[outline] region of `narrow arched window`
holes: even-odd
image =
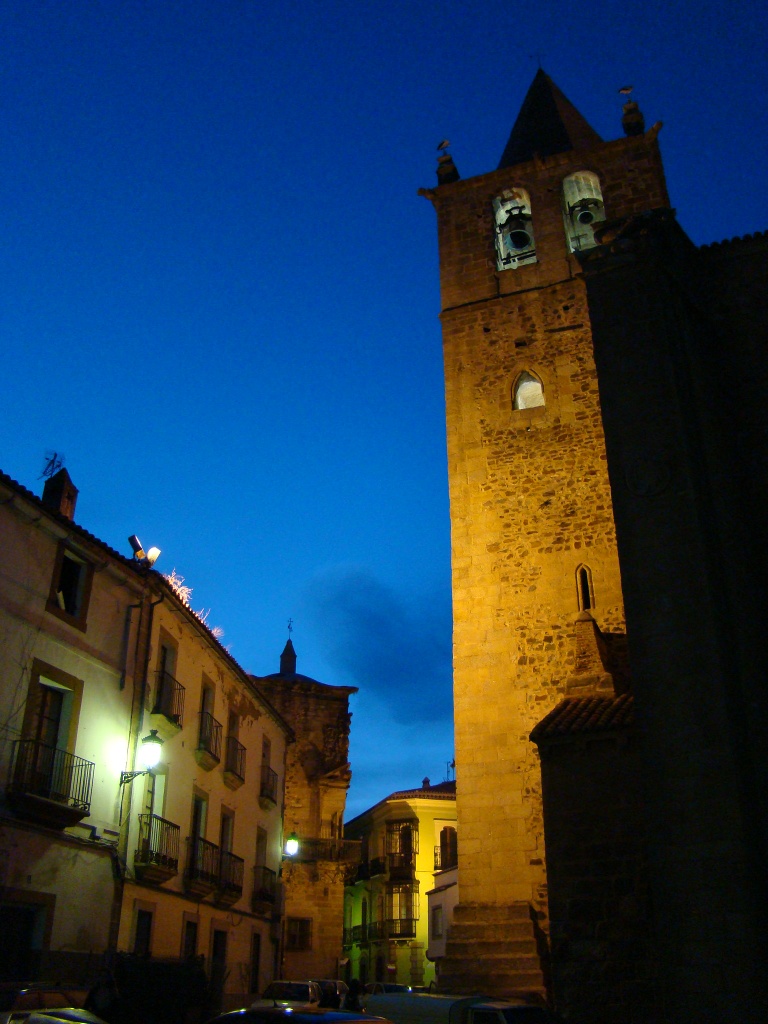
[[[542,385],[539,379],[525,371],[518,376],[513,389],[513,408],[517,410],[545,406],[545,399]]]
[[[511,188],[505,190],[493,200],[495,224],[495,241],[498,270],[512,269],[525,264],[533,263],[537,260],[532,222],[529,192],[521,188]]]
[[[599,223],[605,221],[605,211],[600,183],[596,174],[588,171],[580,171],[572,174],[563,180],[563,207],[566,232],[570,251],[580,251],[594,247],[597,243],[595,236],[595,229]]]
[[[594,607],[594,593],[591,569],[587,566],[582,564],[577,568],[576,575],[578,606],[580,611],[589,610]]]

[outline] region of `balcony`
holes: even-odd
[[[413,879],[415,864],[415,858],[413,853],[391,853],[387,855],[387,861],[390,879],[405,880]]]
[[[398,939],[415,938],[416,932],[416,919],[412,918],[400,918],[396,919],[390,919],[382,922],[385,935],[384,937]]]
[[[14,744],[11,769],[7,791],[8,800],[20,816],[51,828],[61,829],[75,824],[89,815],[95,765],[82,758],[34,740],[17,740]]]
[[[150,719],[152,727],[157,730],[162,739],[167,739],[176,734],[183,724],[183,717],[185,689],[170,673],[163,671],[157,671],[156,676],[155,701],[152,708]]]
[[[359,864],[361,853],[361,841],[332,838],[300,838],[298,852],[290,859],[295,862],[306,862],[329,861],[351,865]]]
[[[365,862],[358,864],[352,863],[348,864],[345,873],[345,885],[353,885],[361,881],[366,881],[370,879],[371,875],[370,866],[370,862]]]
[[[134,854],[134,869],[137,877],[142,881],[157,884],[161,884],[178,874],[180,835],[180,827],[158,816],[149,814],[139,814],[139,835],[137,848]]]
[[[244,784],[245,778],[246,748],[233,736],[227,736],[225,746],[224,775],[225,784],[231,789],[236,789]]]
[[[257,865],[254,869],[254,883],[251,901],[252,911],[258,914],[266,914],[273,910],[277,900],[277,877],[276,872],[264,866]]]
[[[386,861],[384,857],[374,857],[369,862],[369,874],[371,878],[380,875],[386,874]]]
[[[414,938],[416,934],[416,918],[399,918],[368,922],[366,925],[356,925],[349,929],[345,935],[345,941],[347,945],[354,943],[362,944],[390,939],[399,939]]]
[[[188,855],[184,883],[186,891],[201,897],[207,896],[219,886],[219,878],[220,850],[217,846],[200,837],[190,837],[188,841]]]
[[[197,747],[194,753],[195,758],[199,766],[208,771],[220,763],[221,757],[222,725],[210,714],[204,711],[199,713],[200,720]]]
[[[261,764],[259,803],[263,810],[268,810],[276,806],[277,801],[278,779],[277,773],[272,770],[267,764]]]
[[[216,904],[230,906],[238,901],[242,896],[243,890],[244,860],[229,851],[221,850],[219,854],[220,867],[215,898]]]
[[[447,847],[435,846],[434,851],[434,871],[449,870],[457,867],[458,861],[458,855],[456,847]]]

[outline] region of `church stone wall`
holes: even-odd
[[[615,650],[623,641],[625,623],[609,481],[587,298],[577,258],[568,252],[560,195],[563,177],[577,170],[591,170],[600,177],[608,221],[669,203],[654,129],[640,138],[625,138],[577,153],[569,152],[444,185],[429,194],[438,212],[451,514],[454,617],[454,688],[458,805],[462,833],[460,903],[530,902],[544,921],[547,907],[540,767],[529,735],[533,727],[567,692],[569,678],[579,673],[576,621],[581,611],[576,577],[580,565],[588,567],[594,588],[593,617]],[[523,187],[529,195],[538,262],[501,272],[496,269],[492,199],[507,187]],[[545,406],[515,411],[513,391],[516,378],[524,371],[540,378]]]
[[[581,563],[589,564],[594,585],[596,621],[604,632],[623,632],[623,611],[603,438],[583,285],[576,279],[524,296],[508,296],[476,309],[456,311],[444,317],[446,385],[452,519],[457,770],[462,828],[462,901],[497,902],[528,900],[545,909],[543,831],[537,756],[527,737],[534,725],[565,693],[566,680],[576,669],[575,623],[579,612],[576,571]],[[542,380],[547,405],[529,410],[513,410],[514,379],[525,369]]]

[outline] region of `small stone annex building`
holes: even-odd
[[[343,836],[344,809],[351,776],[348,754],[350,722],[349,697],[358,690],[354,687],[326,685],[297,672],[297,654],[289,637],[281,656],[279,673],[252,678],[255,685],[293,726],[296,741],[287,750],[285,785],[285,834],[298,840],[297,853],[283,858],[283,937],[280,976],[286,978],[336,979],[341,977],[344,889],[346,868],[359,862],[361,843],[347,840]]]
[[[545,991],[571,1021],[757,1021],[766,1015],[766,824],[768,820],[766,676],[762,618],[766,602],[768,311],[768,239],[764,234],[697,249],[677,224],[668,197],[658,140],[660,123],[647,130],[636,102],[623,105],[623,137],[604,142],[541,69],[523,103],[497,170],[462,181],[450,153],[440,153],[437,187],[421,190],[437,211],[451,516],[457,809],[461,835],[459,899],[440,978],[446,990],[506,993],[520,988]]]

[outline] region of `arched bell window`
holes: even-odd
[[[524,371],[517,377],[513,389],[513,408],[517,410],[545,406],[545,399],[541,381],[531,373]]]
[[[602,193],[597,175],[588,171],[580,171],[572,174],[563,180],[563,204],[565,225],[570,251],[580,251],[594,247],[597,243],[595,236],[595,227],[606,219]]]
[[[513,269],[519,266],[537,261],[531,214],[530,198],[528,192],[521,188],[511,188],[505,190],[493,200],[495,224],[495,241],[498,270]]]

